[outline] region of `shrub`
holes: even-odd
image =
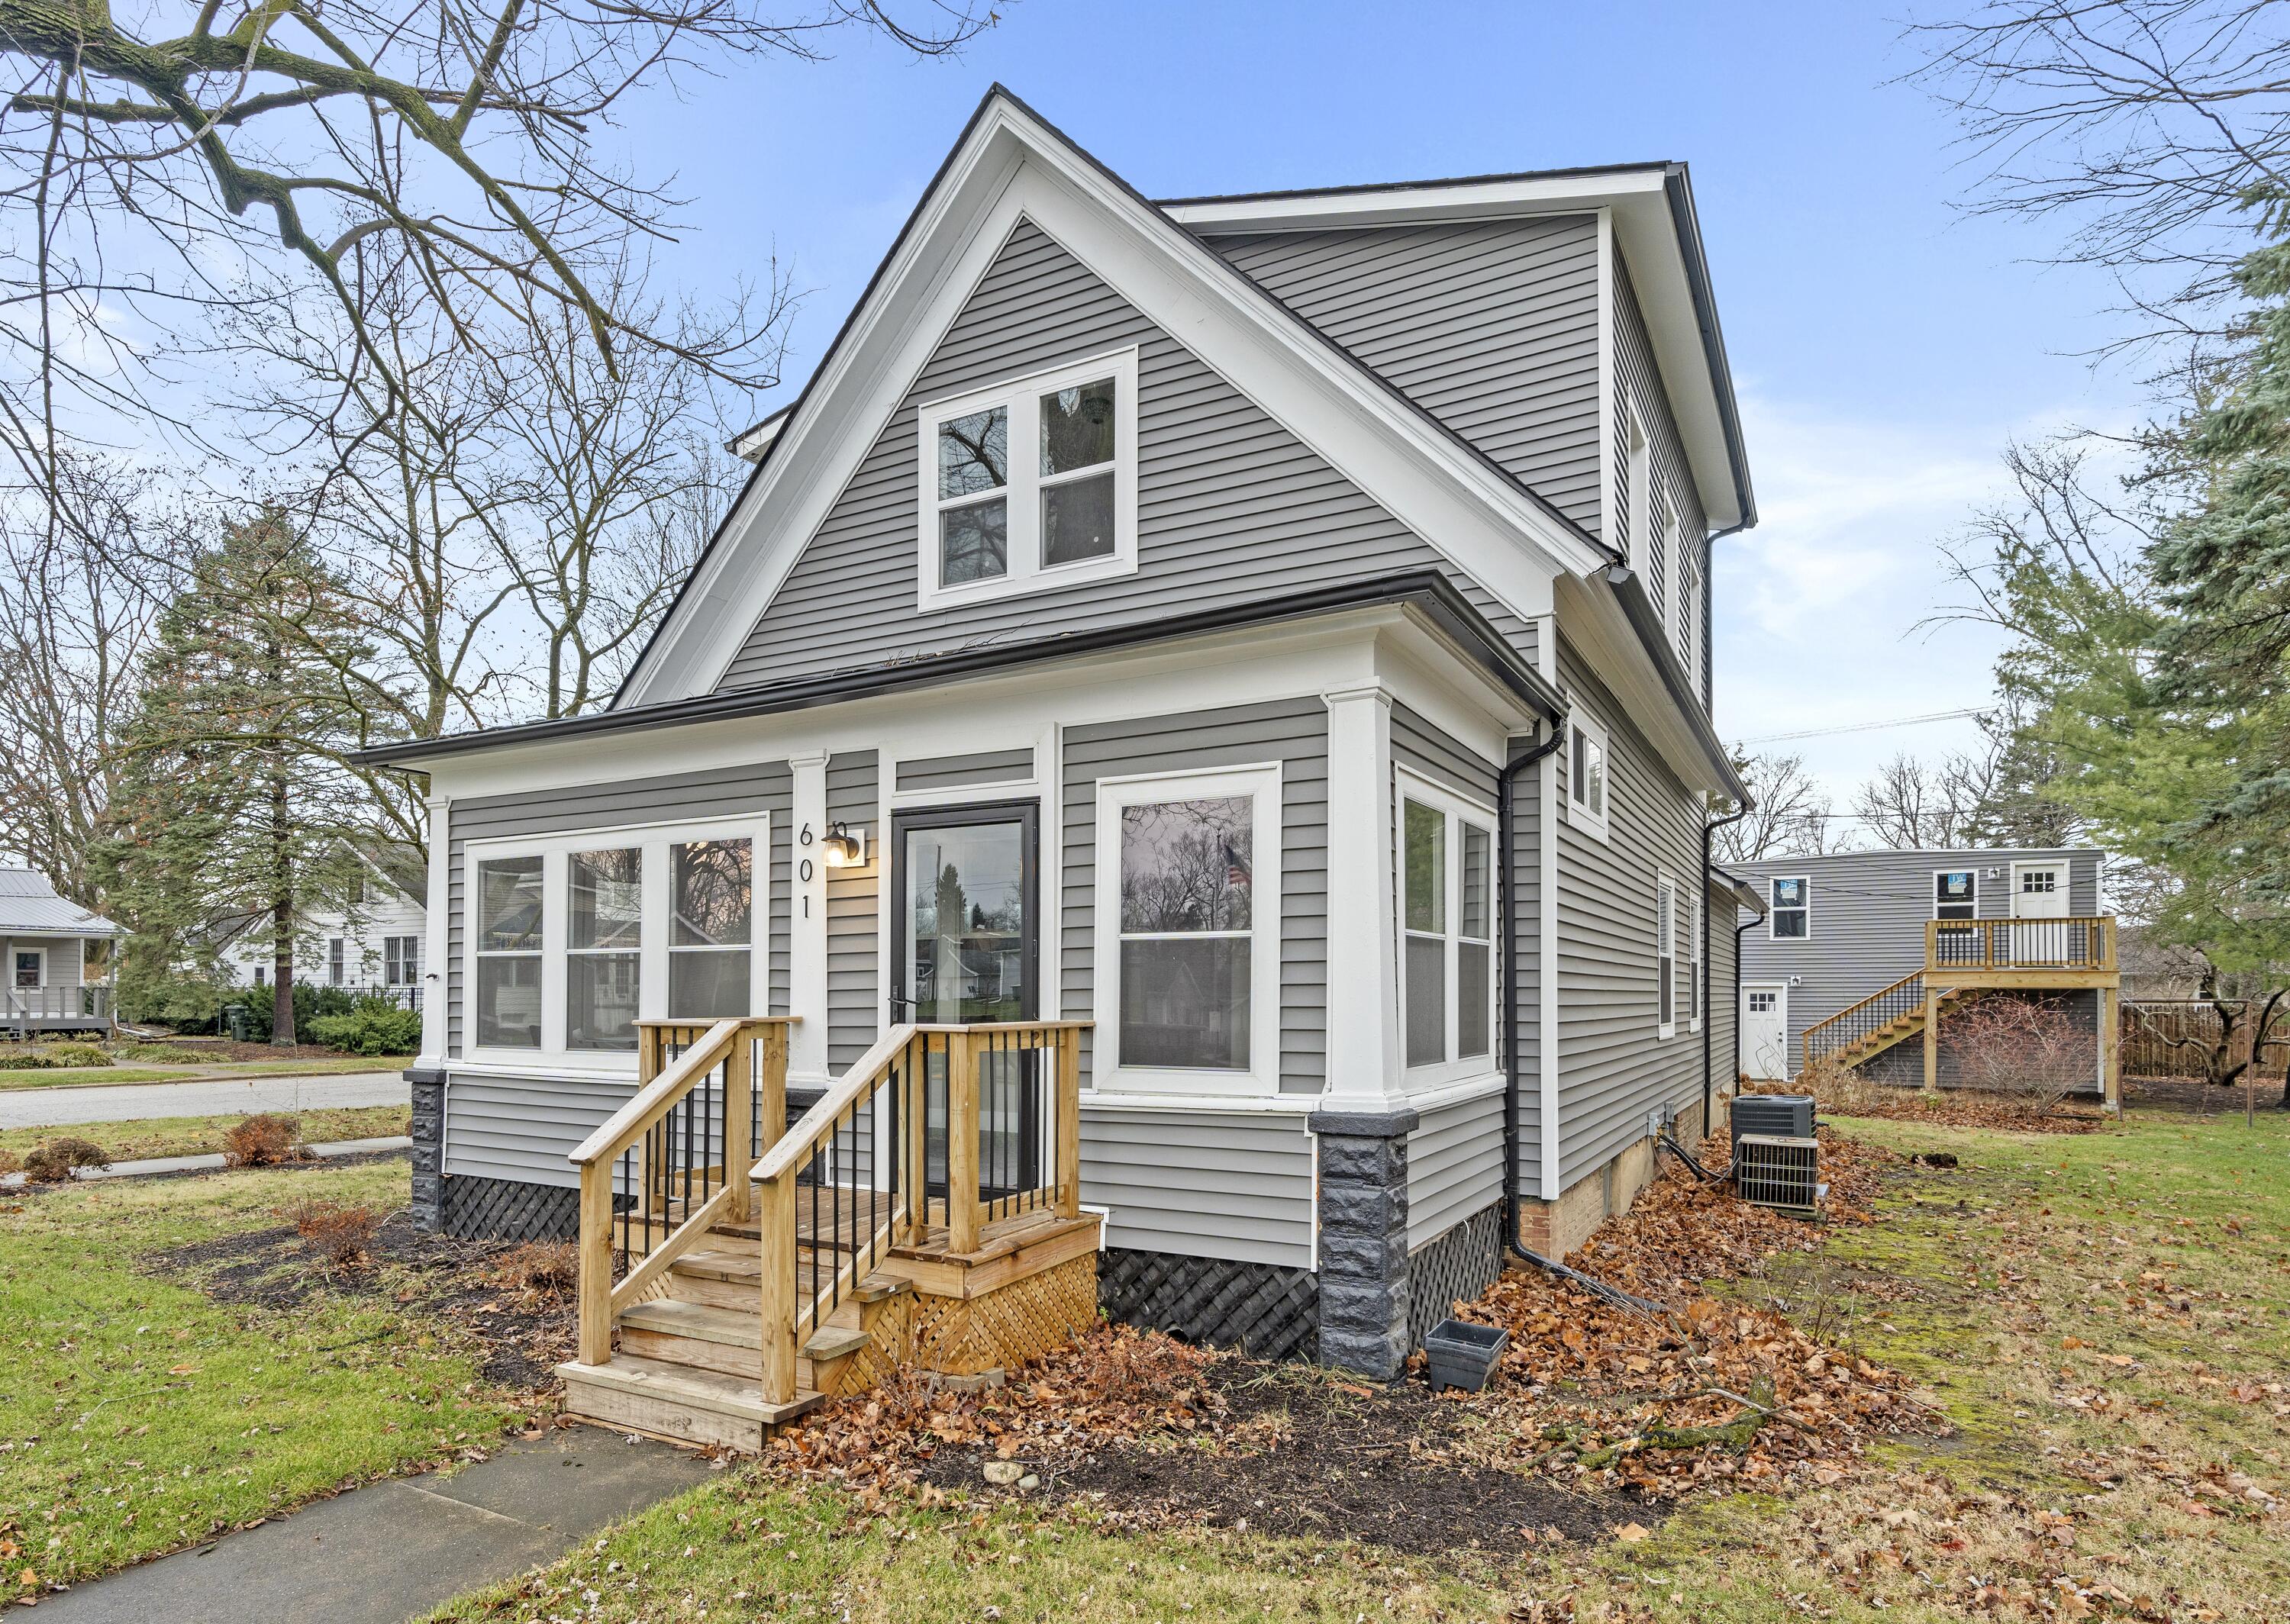
[[[2062,1001],[1993,993],[1942,1019],[1941,1039],[1953,1053],[1958,1076],[1966,1086],[2017,1099],[2034,1109],[2048,1113],[2070,1093],[2091,1084],[2096,1076],[2094,1036],[2080,1028]]]
[[[527,1243],[515,1247],[494,1260],[486,1272],[490,1283],[503,1289],[519,1292],[532,1299],[556,1300],[570,1295],[578,1286],[578,1251],[572,1242]]]
[[[346,1271],[363,1266],[380,1217],[369,1207],[321,1199],[306,1199],[285,1210],[285,1215],[316,1260],[324,1267]]]
[[[83,1139],[67,1136],[44,1142],[24,1158],[23,1171],[28,1181],[43,1183],[60,1183],[69,1180],[77,1170],[84,1167],[107,1168],[109,1164],[108,1156],[98,1146]]]
[[[4,1177],[20,1172],[23,1166],[22,1160],[12,1151],[0,1149],[0,1177]]]
[[[0,1070],[28,1070],[51,1068],[56,1063],[42,1052],[32,1050],[12,1050],[0,1053]]]
[[[273,1166],[300,1158],[295,1139],[299,1124],[295,1118],[264,1113],[247,1116],[227,1131],[222,1140],[225,1166],[236,1168]]]
[[[345,1015],[316,1017],[310,1024],[310,1036],[316,1042],[359,1055],[391,1055],[413,1053],[420,1050],[423,1024],[419,1012],[396,1007],[380,999],[366,999]]]
[[[113,1064],[112,1057],[99,1045],[88,1042],[65,1041],[44,1044],[51,1066],[60,1068],[82,1068],[108,1067]]]

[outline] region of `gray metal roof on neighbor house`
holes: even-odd
[[[58,935],[109,938],[124,933],[120,926],[60,897],[44,876],[28,869],[0,868],[0,934]]]

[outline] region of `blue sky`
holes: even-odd
[[[677,284],[705,298],[776,252],[811,295],[794,328],[787,388],[755,403],[758,417],[800,383],[988,84],[1000,79],[1149,196],[1174,196],[1666,158],[1691,163],[1764,519],[1758,530],[1722,543],[1716,573],[1718,724],[1729,739],[1930,713],[1984,700],[1991,643],[1971,628],[1913,629],[1950,596],[1934,550],[1994,488],[2005,440],[2072,425],[2127,427],[2142,399],[2135,369],[2093,369],[2080,356],[2112,334],[2110,287],[2087,273],[2046,267],[2051,228],[1967,218],[1956,205],[1978,179],[1943,109],[1898,77],[1916,58],[1880,9],[1843,5],[1109,4],[1022,0],[958,59],[922,62],[851,35],[831,61],[749,61],[646,103],[622,132],[638,172],[673,172],[691,228],[667,260]],[[1969,740],[1968,724],[1837,735],[1795,743],[1842,800],[1877,762],[1902,747],[1934,754]]]

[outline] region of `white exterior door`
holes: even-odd
[[[2070,890],[2068,872],[2063,863],[2024,863],[2014,865],[2011,914],[2014,918],[2047,919],[2066,917],[2070,913]]]
[[[1742,1063],[1745,1075],[1753,1080],[1784,1081],[1790,1077],[1786,984],[1743,985],[1741,1008]]]

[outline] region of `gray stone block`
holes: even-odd
[[[1373,1140],[1324,1137],[1319,1140],[1318,1163],[1322,1180],[1378,1185],[1404,1183],[1406,1158],[1405,1140]]]
[[[1409,1260],[1405,1246],[1393,1246],[1388,1238],[1324,1233],[1321,1241],[1320,1258],[1323,1275],[1340,1279],[1392,1283],[1406,1277]]]
[[[1405,1228],[1406,1212],[1405,1189],[1381,1188],[1356,1186],[1330,1186],[1324,1183],[1319,1202],[1322,1233],[1382,1238]]]

